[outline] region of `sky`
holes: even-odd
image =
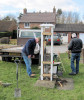
[[[39,11],[43,12],[47,11],[48,12],[52,12],[53,10],[54,5],[57,11],[57,9],[62,9],[62,11],[68,11],[75,12],[79,13],[80,19],[82,20],[84,19],[83,15],[84,17],[84,0],[0,0],[0,18],[2,18],[8,15],[12,15],[16,17],[18,17],[20,13],[23,13],[23,9],[26,8],[27,8],[27,12],[39,12]]]

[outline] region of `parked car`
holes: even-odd
[[[53,44],[57,44],[61,45],[63,41],[62,37],[60,35],[54,34],[53,37]],[[47,43],[50,44],[51,44],[51,37],[49,36],[47,40]]]
[[[17,44],[20,45],[25,45],[25,44],[28,40],[29,39],[39,37],[40,39],[41,35],[41,30],[29,29],[24,30],[26,29],[19,29],[17,35]]]

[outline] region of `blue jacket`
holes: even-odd
[[[33,39],[29,39],[26,43],[23,49],[22,48],[22,52],[23,52],[28,56],[29,55],[33,56],[34,55],[34,51],[36,44],[35,38]]]

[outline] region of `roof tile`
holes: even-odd
[[[56,17],[56,13],[28,13],[26,14],[25,14],[21,17],[20,22],[55,22]]]

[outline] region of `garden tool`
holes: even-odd
[[[10,83],[2,83],[0,80],[0,85],[2,85],[4,87],[10,86],[12,84]]]
[[[18,65],[20,62],[20,60],[16,59],[15,62],[17,66],[16,71],[16,76],[17,84],[17,88],[15,90],[14,97],[21,97],[21,89],[18,88]]]

